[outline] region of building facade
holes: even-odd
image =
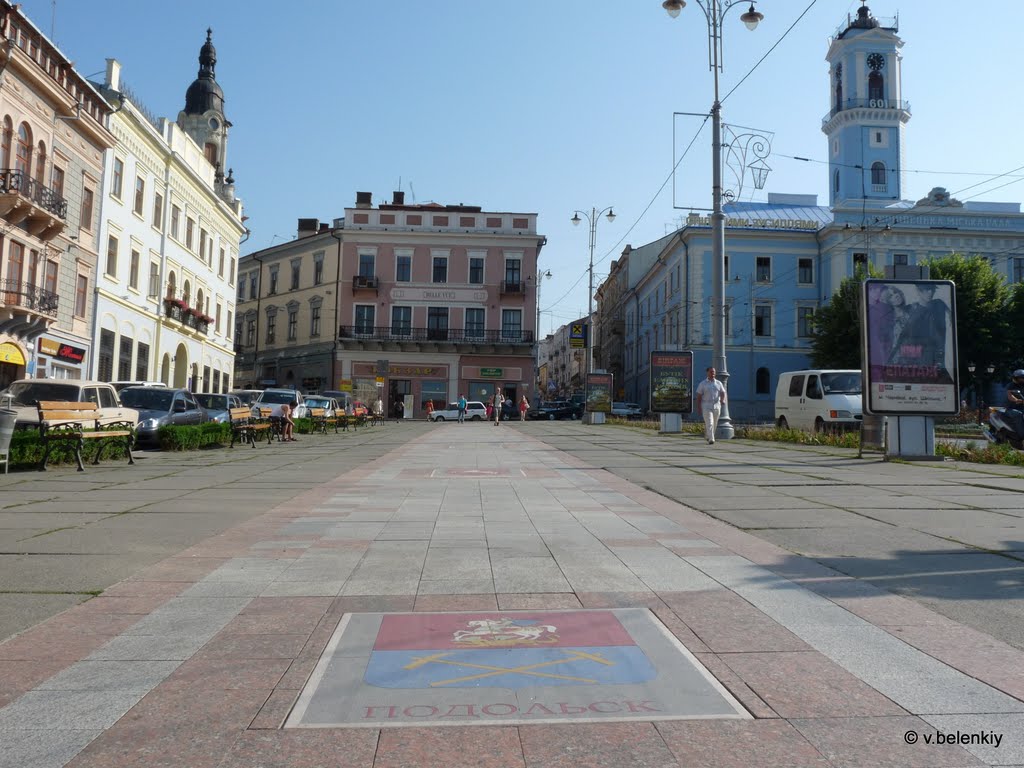
[[[916,200],[905,200],[905,130],[911,112],[901,88],[902,46],[896,23],[878,20],[865,5],[835,33],[827,52],[829,109],[821,124],[828,142],[830,206],[820,206],[815,195],[769,194],[767,202],[742,202],[726,204],[725,335],[731,415],[738,420],[763,421],[773,419],[775,386],[781,372],[808,367],[812,316],[858,268],[912,266],[953,253],[984,256],[1008,282],[1024,281],[1024,221],[1019,203],[960,202],[939,186]],[[691,214],[674,234],[623,253],[628,267],[615,269],[598,291],[601,329],[614,327],[613,318],[624,317],[622,374],[624,398],[649,406],[649,355],[658,348],[693,350],[697,377],[712,361],[711,303],[713,270],[710,217]],[[970,339],[960,339],[961,358],[971,360]]]
[[[586,357],[586,349],[578,337],[574,342],[571,332],[572,327],[586,324],[588,318],[584,317],[557,328],[538,343],[539,392],[544,400],[568,399],[574,393],[583,391],[585,387]],[[597,350],[595,345],[595,370],[599,370]]]
[[[76,72],[72,63],[21,13],[19,6],[0,0],[0,222],[0,389],[16,379],[31,377],[86,378],[91,354],[94,278],[99,244],[100,202],[104,153],[115,144],[107,125],[111,108],[94,86]]]
[[[241,386],[289,386],[306,391],[351,388],[355,399],[370,404],[379,396],[391,406],[401,398],[407,418],[422,416],[428,399],[437,405],[453,401],[461,394],[472,400],[489,398],[498,387],[514,399],[533,395],[536,380],[533,360],[537,262],[545,239],[537,233],[536,213],[486,212],[476,205],[405,204],[403,193],[395,192],[391,202],[374,205],[370,193],[359,192],[355,204],[330,226],[313,219],[300,220],[297,240],[241,257],[239,267],[236,382]]]
[[[176,121],[154,118],[122,83],[119,63],[110,59],[102,91],[121,104],[109,123],[117,143],[107,154],[102,196],[101,251],[96,279],[94,377],[100,380],[154,380],[199,392],[227,392],[233,382],[235,289],[240,238],[245,234],[241,202],[236,198],[233,177],[225,175],[228,123],[223,113],[223,95],[214,77],[216,55],[209,30],[200,52],[200,74],[186,92],[186,105]]]

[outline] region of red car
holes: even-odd
[[[368,407],[364,403],[360,401],[352,401],[352,415],[357,416],[369,416],[370,412]]]

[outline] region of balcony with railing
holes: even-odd
[[[353,291],[364,290],[372,290],[376,292],[379,287],[379,279],[377,276],[365,275],[357,275],[353,277],[352,288],[353,286]]]
[[[456,344],[486,344],[531,345],[535,339],[532,331],[517,329],[491,330],[477,329],[431,328],[417,328],[406,326],[386,326],[382,327],[357,325],[351,326],[344,325],[339,327],[339,340],[343,342],[347,341],[400,342],[440,342]]]
[[[45,241],[50,240],[58,235],[65,227],[68,205],[66,200],[53,189],[44,185],[21,170],[4,169],[0,171],[0,216],[9,224],[24,224],[29,234]]]
[[[912,109],[909,101],[894,99],[875,98],[877,99],[847,99],[842,104],[835,106],[823,117],[822,124],[827,125],[838,113],[855,109],[867,109],[901,111],[906,112],[908,118]]]
[[[6,308],[15,310],[15,314],[28,315],[41,315],[51,319],[57,317],[59,296],[55,293],[44,290],[30,283],[13,280],[0,280],[0,296]]]
[[[517,295],[521,296],[525,295],[525,283],[512,281],[502,281],[500,285],[500,295]]]
[[[165,316],[182,324],[184,328],[194,330],[203,335],[208,335],[210,325],[214,319],[197,308],[189,307],[187,299],[175,297],[166,297],[164,300]]]

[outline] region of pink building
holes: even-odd
[[[300,220],[299,239],[241,258],[239,272],[257,277],[256,295],[239,296],[239,362],[235,372],[238,384],[293,386],[305,391],[351,388],[355,399],[370,404],[380,395],[393,413],[396,400],[404,401],[406,417],[422,417],[429,399],[438,408],[464,394],[468,400],[485,400],[499,387],[514,400],[523,394],[534,400],[534,352],[538,258],[546,239],[537,233],[535,213],[486,212],[476,205],[405,204],[403,193],[395,192],[391,202],[374,206],[369,193],[362,193],[333,228],[313,220]],[[329,321],[333,311],[335,339],[322,339],[321,320]],[[269,319],[287,309],[286,323]],[[316,307],[316,323],[302,314]],[[252,277],[238,281],[253,287]],[[290,282],[279,277],[283,266]],[[267,322],[274,329],[267,341]],[[285,324],[288,334],[276,331]]]

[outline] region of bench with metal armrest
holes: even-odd
[[[229,417],[232,433],[232,439],[229,447],[233,447],[237,439],[241,444],[250,443],[254,448],[258,440],[262,438],[262,434],[266,432],[268,445],[272,439],[271,425],[268,420],[264,420],[253,416],[251,408],[247,407],[230,408]]]
[[[54,444],[69,447],[74,451],[79,471],[84,471],[82,452],[86,441],[100,441],[93,463],[98,464],[106,445],[124,442],[130,464],[135,464],[131,451],[135,438],[135,426],[129,421],[103,421],[102,413],[97,405],[91,402],[40,401],[38,406],[40,438],[45,447],[39,470],[44,471]]]

